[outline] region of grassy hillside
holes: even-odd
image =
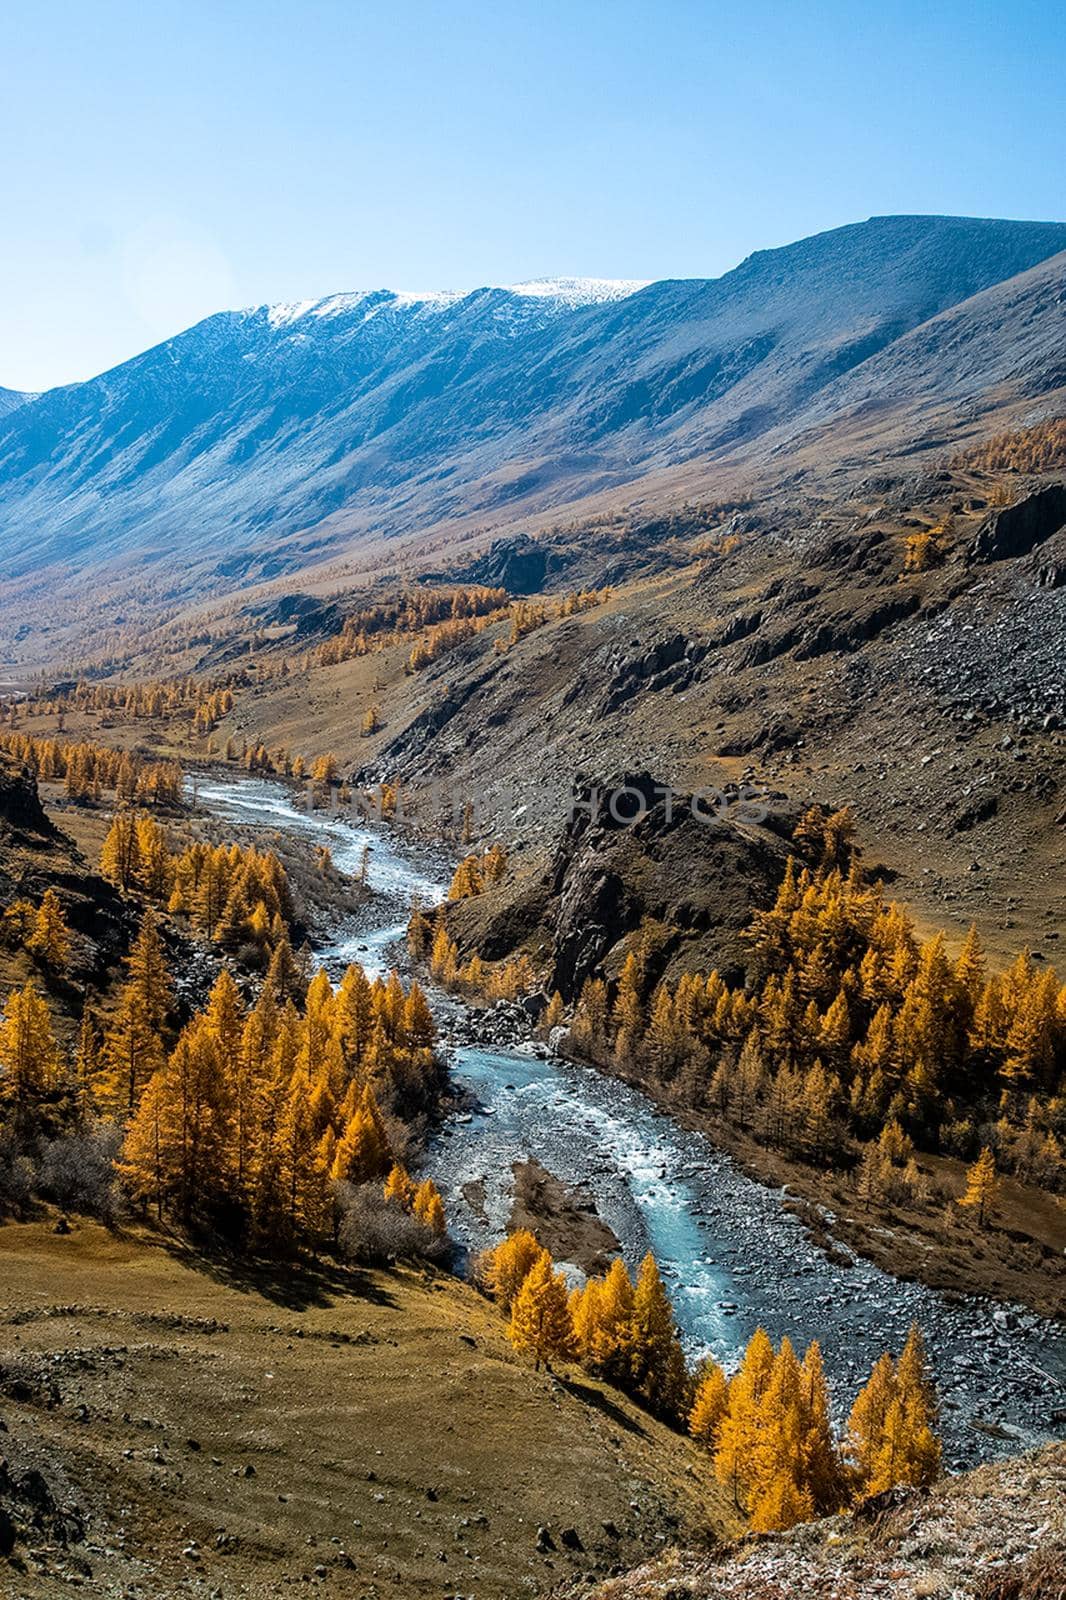
[[[134,1232],[118,1236],[86,1223],[65,1237],[42,1222],[0,1228],[0,1410],[6,1426],[3,1449],[15,1482],[37,1469],[58,1506],[71,1511],[69,1547],[55,1539],[55,1514],[38,1511],[42,1527],[28,1526],[32,1506],[0,1488],[0,1501],[21,1523],[12,1596],[66,1593],[64,1574],[104,1597],[129,1593],[166,1600],[188,1588],[229,1597],[279,1595],[308,1578],[330,1593],[396,1600],[463,1592],[502,1600],[545,1591],[566,1576],[620,1569],[673,1541],[731,1529],[731,1514],[701,1452],[595,1381],[536,1374],[512,1354],[498,1311],[457,1280],[408,1270],[243,1276],[189,1254],[177,1241]]]

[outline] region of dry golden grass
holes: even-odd
[[[457,1593],[504,1600],[544,1591],[565,1577],[635,1563],[674,1537],[700,1538],[710,1523],[729,1530],[729,1515],[701,1452],[615,1393],[582,1376],[536,1374],[511,1352],[498,1311],[460,1281],[410,1270],[247,1274],[199,1259],[176,1241],[134,1232],[119,1238],[90,1223],[58,1238],[48,1222],[0,1227],[0,1409],[9,1429],[3,1451],[20,1470],[38,1466],[60,1494],[88,1512],[87,1557],[94,1595],[120,1595],[135,1581],[144,1600],[170,1600],[195,1578],[225,1599],[283,1594],[306,1576],[328,1593],[396,1600]],[[62,1550],[28,1562],[14,1595],[42,1596],[72,1561]],[[541,1524],[551,1527],[555,1550],[538,1554],[535,1537]],[[584,1550],[566,1550],[558,1535],[575,1527]]]

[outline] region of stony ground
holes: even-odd
[[[672,1553],[624,1577],[598,1586],[566,1586],[569,1600],[581,1595],[590,1600],[953,1600],[1062,1600],[1066,1593],[1066,1446],[1060,1445],[947,1481],[932,1492],[897,1491],[872,1502],[864,1512],[801,1527],[788,1534],[748,1540],[725,1552],[711,1555]]]

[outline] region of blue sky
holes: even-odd
[[[0,386],[36,389],[97,373],[217,309],[368,287],[452,288],[560,274],[646,278],[719,274],[751,252],[873,214],[911,211],[1066,220],[1066,8],[1040,0],[790,4],[751,0],[568,0],[377,4],[331,0],[139,0],[12,0],[0,10],[0,166],[4,245],[0,258]]]

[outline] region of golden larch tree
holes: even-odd
[[[69,963],[71,951],[70,933],[58,895],[53,887],[49,887],[45,892],[35,919],[33,930],[27,941],[27,950],[45,966],[58,974],[64,973]]]
[[[999,1185],[994,1158],[990,1148],[984,1146],[980,1155],[967,1172],[965,1191],[958,1201],[959,1206],[976,1209],[978,1226],[983,1227],[991,1204],[997,1192]]]
[[[564,1275],[554,1273],[551,1258],[545,1250],[533,1265],[522,1284],[513,1303],[509,1334],[510,1340],[517,1350],[533,1355],[537,1371],[544,1362],[550,1368],[551,1361],[569,1359],[573,1353],[573,1336],[566,1283]]]

